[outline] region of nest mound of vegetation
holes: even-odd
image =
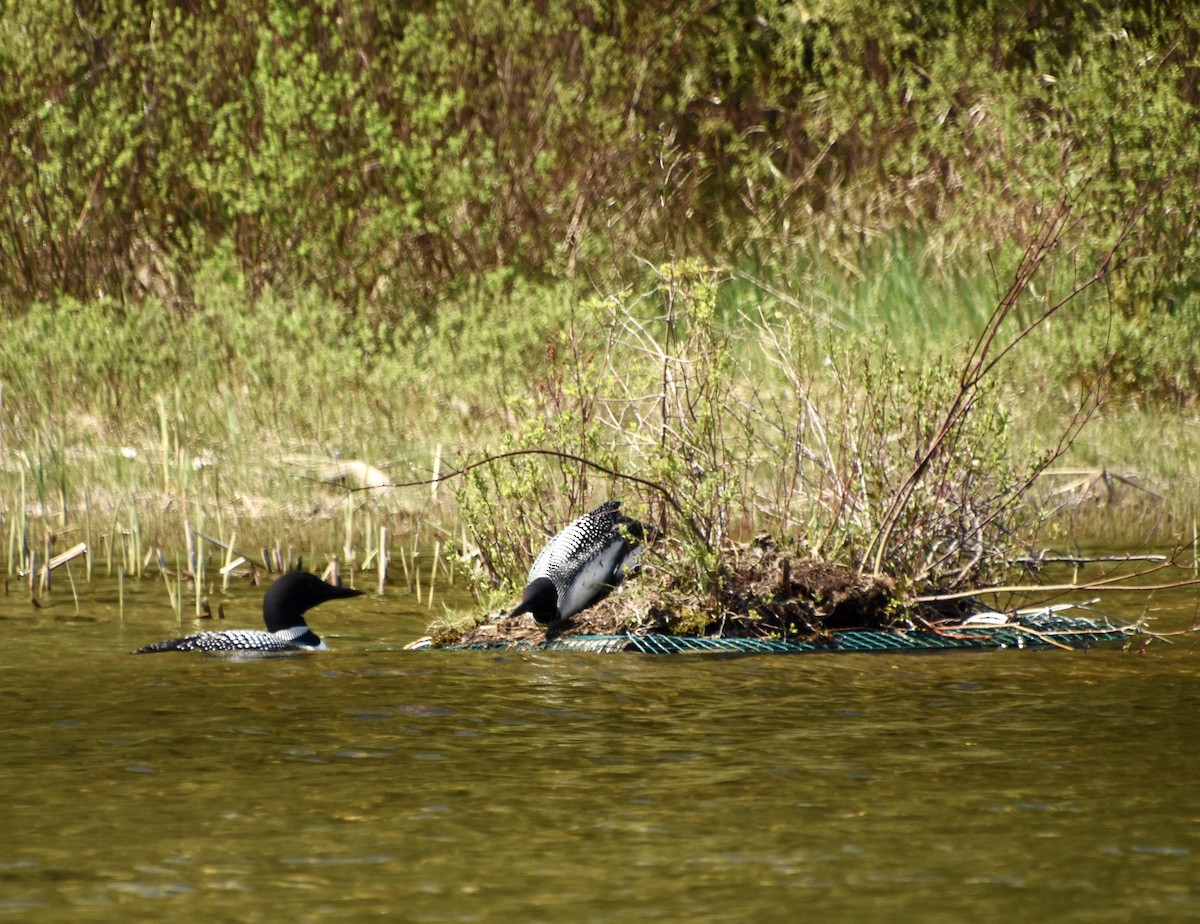
[[[718,585],[705,597],[680,594],[676,577],[661,568],[648,564],[606,599],[570,619],[546,628],[527,615],[507,619],[499,613],[461,634],[448,632],[438,635],[437,644],[474,644],[501,641],[516,642],[545,635],[551,638],[587,635],[640,634],[815,640],[827,636],[834,629],[893,629],[906,610],[897,595],[895,581],[885,576],[865,575],[841,564],[788,553],[767,542],[760,541],[727,556]]]

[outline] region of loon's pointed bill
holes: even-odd
[[[550,624],[570,617],[597,603],[611,592],[635,566],[643,550],[645,526],[619,512],[620,501],[608,501],[590,513],[575,520],[549,541],[531,567],[522,601],[509,615],[515,616],[528,612],[541,624]]]
[[[137,654],[177,651],[223,652],[268,655],[327,649],[325,643],[307,624],[304,615],[308,610],[328,600],[358,596],[362,591],[333,586],[306,572],[294,571],[282,575],[268,589],[263,601],[263,617],[266,631],[238,629],[204,632],[148,645],[133,652]]]

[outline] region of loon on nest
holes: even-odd
[[[538,623],[545,625],[569,618],[603,599],[634,567],[643,550],[642,542],[645,531],[643,525],[619,513],[620,501],[608,501],[590,513],[575,520],[548,542],[532,566],[522,601],[509,615],[514,616],[529,612]]]
[[[307,572],[293,571],[280,576],[268,589],[263,600],[263,616],[267,631],[240,629],[204,632],[149,645],[132,652],[136,654],[170,651],[240,652],[281,653],[328,649],[325,644],[306,623],[303,613],[328,600],[362,595],[362,591],[336,587]]]

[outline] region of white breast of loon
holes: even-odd
[[[631,549],[628,541],[618,535],[613,538],[596,554],[580,566],[562,582],[554,581],[559,590],[559,618],[566,619],[585,609],[620,583],[627,571],[631,570],[642,551],[640,544]]]

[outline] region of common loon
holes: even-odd
[[[263,601],[263,616],[267,631],[240,629],[204,632],[148,645],[131,653],[137,654],[169,651],[246,652],[278,653],[328,649],[325,644],[308,626],[303,615],[306,611],[328,600],[362,595],[362,591],[332,586],[314,575],[303,571],[292,571],[281,576],[268,588]]]
[[[590,513],[575,520],[548,542],[532,566],[522,601],[509,615],[514,616],[529,612],[538,623],[546,625],[571,617],[603,599],[635,565],[643,550],[644,526],[619,512],[620,501],[608,501]]]

